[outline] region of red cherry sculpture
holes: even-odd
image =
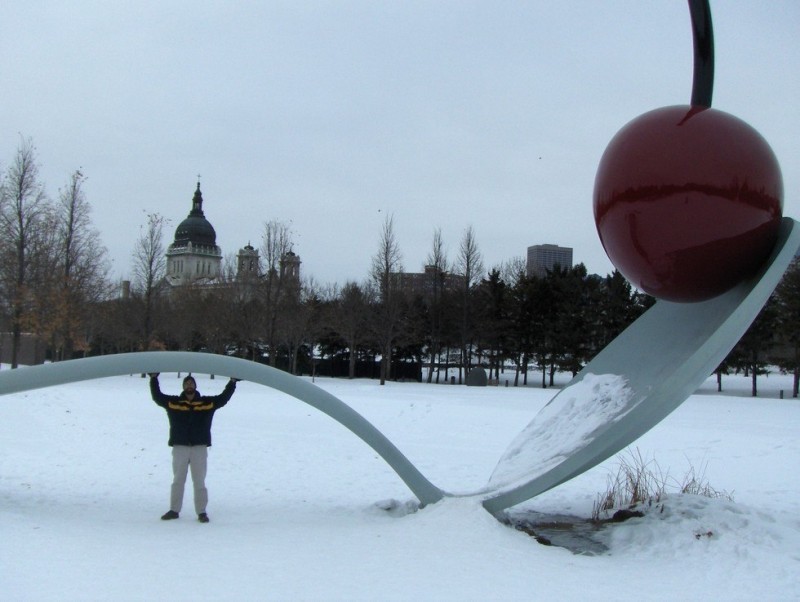
[[[783,209],[783,184],[779,164],[769,145],[759,133],[743,121],[727,113],[709,108],[683,105],[657,109],[634,119],[614,136],[600,162],[594,187],[594,217],[602,243],[613,264],[639,289],[658,298],[680,302],[702,301],[721,294],[755,273],[771,252],[777,237]]]

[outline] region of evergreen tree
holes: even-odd
[[[757,378],[760,374],[764,374],[769,361],[769,357],[776,340],[776,326],[778,322],[778,305],[775,295],[772,295],[729,356],[731,360],[738,363],[738,368],[744,369],[745,373],[750,375],[752,396],[757,396]]]
[[[800,386],[800,259],[795,258],[788,269],[776,290],[775,297],[777,308],[777,318],[776,322],[780,352],[775,354],[776,363],[784,370],[793,374],[793,397],[798,397]]]

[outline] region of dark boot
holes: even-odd
[[[179,517],[179,513],[172,510],[169,510],[168,512],[161,516],[162,521],[163,520],[169,520],[178,519]]]
[[[209,522],[209,518],[207,514],[205,513],[200,513],[198,516],[198,521],[202,523],[207,523]]]

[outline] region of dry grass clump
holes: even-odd
[[[692,465],[683,478],[679,481],[672,478],[654,459],[646,459],[637,448],[619,456],[619,465],[616,475],[608,475],[606,491],[598,494],[593,506],[592,520],[600,521],[616,511],[650,507],[661,504],[670,492],[699,495],[712,498],[733,499],[732,493],[717,490],[710,486],[705,476],[705,467],[698,473]]]

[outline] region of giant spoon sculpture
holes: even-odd
[[[535,416],[504,453],[484,489],[458,495],[475,497],[494,515],[581,474],[630,444],[679,406],[705,379],[743,335],[773,291],[800,246],[800,230],[793,219],[782,218],[783,186],[778,162],[765,140],[751,127],[731,115],[710,108],[713,89],[713,36],[708,0],[689,0],[694,36],[695,66],[691,105],[660,108],[634,119],[612,139],[602,158],[595,181],[594,206],[598,234],[611,261],[634,285],[660,299],[653,307],[614,340]],[[377,429],[345,403],[311,383],[266,366],[231,357],[187,352],[141,352],[68,361],[0,372],[0,394],[130,373],[195,371],[240,378],[282,391],[328,414],[371,446],[396,472],[425,506],[452,495],[435,486]]]

